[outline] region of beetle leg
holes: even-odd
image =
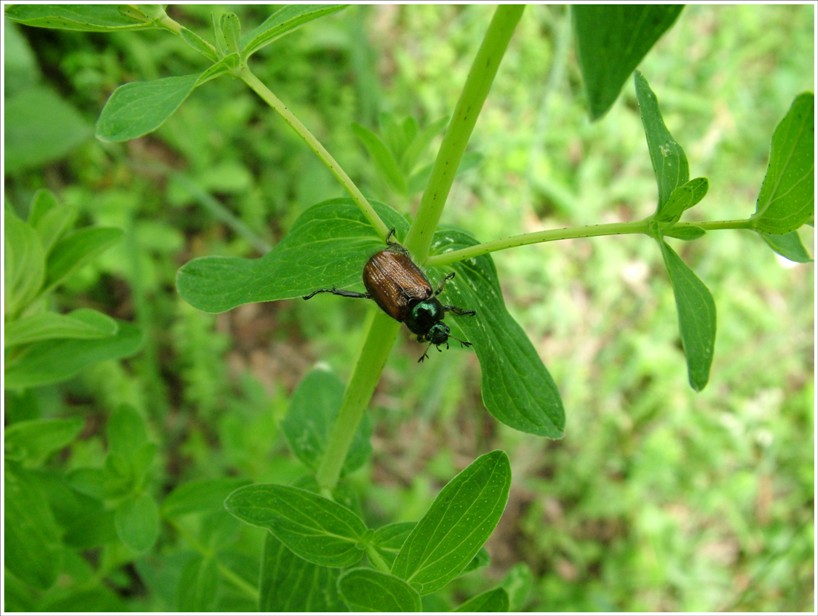
[[[455,272],[451,272],[444,277],[441,282],[437,290],[435,291],[433,296],[439,295],[443,290],[447,281],[455,277]]]
[[[430,343],[426,348],[422,356],[418,359],[418,363],[422,363],[424,360],[428,358],[428,351],[432,344]]]
[[[394,245],[398,243],[397,241],[390,241],[391,238],[395,236],[396,228],[392,227],[388,233],[386,237],[386,244],[389,246]]]
[[[457,307],[449,305],[442,305],[444,312],[451,312],[455,315],[460,316],[473,316],[477,313],[473,310],[467,310]]]
[[[367,293],[363,293],[338,289],[334,288],[328,289],[319,289],[307,295],[303,296],[303,300],[307,300],[319,293],[330,293],[344,297],[357,298],[363,298],[370,299],[371,295]]]

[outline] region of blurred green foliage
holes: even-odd
[[[372,406],[374,461],[351,478],[368,493],[366,508],[390,521],[419,519],[441,483],[479,453],[499,446],[510,453],[514,479],[508,508],[488,546],[491,576],[499,580],[521,560],[532,572],[524,610],[703,610],[802,611],[813,607],[814,266],[790,267],[752,234],[728,230],[678,247],[713,292],[720,317],[710,385],[698,395],[688,389],[671,296],[653,243],[637,237],[576,240],[495,254],[507,305],[538,348],[561,391],[568,419],[566,438],[554,443],[499,427],[481,408],[478,365],[468,353],[449,353],[417,368],[414,342],[398,345]],[[157,134],[125,144],[73,140],[69,154],[6,168],[5,201],[22,211],[36,189],[46,186],[77,211],[82,223],[121,227],[126,239],[66,282],[52,301],[62,313],[87,306],[140,325],[146,337],[145,350],[130,361],[99,364],[72,381],[5,397],[6,412],[17,418],[84,418],[83,436],[50,466],[62,471],[100,464],[106,454],[105,423],[112,410],[127,402],[144,416],[158,451],[153,473],[160,494],[188,480],[231,475],[262,481],[293,482],[301,472],[280,435],[279,421],[301,376],[318,357],[343,374],[352,359],[365,307],[351,302],[253,304],[214,318],[181,303],[173,287],[177,267],[198,255],[254,256],[279,240],[306,206],[340,194],[331,176],[289,129],[236,80],[203,86]],[[483,159],[455,185],[445,217],[483,240],[544,228],[637,219],[653,211],[656,189],[633,94],[628,87],[601,122],[587,121],[565,6],[528,7],[476,128],[470,150]],[[750,215],[766,166],[771,133],[796,94],[814,87],[814,6],[688,6],[640,67],[660,97],[666,124],[687,151],[692,175],[710,178],[710,193],[692,217],[735,219]],[[284,45],[263,49],[252,61],[254,72],[310,127],[370,197],[388,199],[350,125],[377,129],[379,111],[416,118],[421,128],[449,115],[492,10],[489,6],[355,6],[297,32]],[[181,42],[160,32],[93,34],[22,28],[6,23],[7,102],[39,82],[92,126],[107,96],[121,83],[199,70],[199,59]],[[179,580],[210,571],[186,545],[228,536],[228,545],[216,545],[233,576],[217,597],[200,599],[226,610],[255,609],[242,580],[255,585],[262,535],[216,515],[160,531],[159,546],[135,559],[121,547],[97,551],[107,591],[69,598],[62,588],[32,599],[14,584],[5,588],[10,609],[175,610]],[[214,6],[179,5],[169,12],[203,34]],[[68,558],[61,573],[80,586],[98,574],[84,559]],[[472,597],[485,590],[483,572],[456,582],[453,597]],[[265,20],[270,7],[231,5],[245,26]],[[414,200],[391,204],[410,211]]]

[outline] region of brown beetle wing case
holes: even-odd
[[[384,250],[373,255],[364,267],[363,282],[368,292],[382,310],[394,319],[401,322],[408,316],[410,308],[418,301],[426,300],[433,295],[433,291],[423,272],[415,265],[406,253],[398,251]]]

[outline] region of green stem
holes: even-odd
[[[272,91],[251,72],[246,65],[239,70],[238,75],[255,93],[279,114],[282,118],[299,136],[316,155],[349,193],[364,215],[370,223],[384,238],[389,230],[385,223],[380,219],[372,206],[334,158],[298,118],[276,97]]]
[[[420,204],[416,219],[405,241],[406,247],[423,263],[428,254],[434,231],[437,227],[447,198],[470,137],[511,37],[524,9],[524,5],[504,5],[497,8],[472,65],[441,146]]]
[[[431,266],[442,266],[498,251],[521,246],[561,240],[615,235],[638,234],[651,235],[651,217],[643,220],[631,222],[602,224],[549,230],[517,235],[472,246],[468,248],[452,251],[429,257],[425,264]],[[705,230],[748,229],[752,227],[752,221],[745,219],[712,221],[692,223],[677,223],[672,227],[676,229],[693,227]]]
[[[316,475],[316,479],[323,495],[329,497],[337,483],[351,443],[377,384],[394,342],[400,324],[381,312],[373,309],[368,320],[366,337],[354,365],[353,371],[344,394],[340,411],[330,434],[326,450]]]

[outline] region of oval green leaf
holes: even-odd
[[[199,83],[199,74],[169,77],[149,81],[129,83],[121,86],[116,89],[106,103],[97,122],[96,135],[100,140],[115,142],[138,138],[157,129],[178,109]]]
[[[454,611],[459,612],[505,612],[509,611],[509,596],[505,589],[498,587],[480,594],[457,607]]]
[[[390,574],[370,569],[358,568],[349,571],[342,575],[338,582],[340,593],[351,612],[416,612],[421,611],[421,598],[417,591],[402,580]]]
[[[466,340],[471,342],[480,362],[482,377],[482,397],[487,410],[499,421],[517,430],[550,438],[559,438],[563,435],[565,416],[561,398],[556,384],[523,330],[506,310],[495,267],[490,256],[485,255],[452,265],[457,276],[447,283],[444,293],[445,303],[477,311],[476,316],[451,317],[446,319],[461,329]],[[462,231],[449,230],[436,234],[432,249],[435,254],[464,248],[477,244],[475,239]],[[439,281],[446,274],[442,271],[432,278]]]
[[[347,567],[358,563],[363,555],[363,539],[367,530],[366,525],[356,514],[339,504],[306,490],[282,485],[267,484],[242,487],[231,494],[225,502],[227,510],[242,521],[268,529],[295,554],[315,564],[328,567]]]
[[[689,383],[694,390],[700,391],[707,385],[714,352],[716,331],[716,306],[709,289],[665,242],[661,240],[660,245],[673,290],[676,304],[681,338],[688,368]]]
[[[267,533],[261,567],[259,612],[341,612],[345,610],[345,606],[338,593],[337,582],[341,570],[335,568],[321,567],[296,556],[271,534]]]
[[[350,199],[333,199],[308,208],[296,221],[288,234],[275,248],[260,259],[251,259],[220,257],[205,257],[193,260],[184,265],[177,274],[177,288],[183,299],[198,309],[208,312],[222,312],[246,303],[295,298],[300,297],[318,288],[333,287],[344,288],[352,286],[363,291],[362,274],[363,268],[369,257],[384,246],[384,239],[375,233]],[[375,210],[389,227],[396,227],[399,237],[405,234],[408,224],[399,213],[383,204],[373,203]]]
[[[116,510],[114,519],[117,535],[124,544],[136,552],[141,553],[150,549],[157,539],[159,532],[159,518],[157,504],[150,495],[143,493],[120,503]]]
[[[769,165],[758,197],[756,211],[752,219],[756,229],[761,232],[781,235],[796,230],[810,219],[814,212],[814,97],[812,93],[805,93],[797,96],[786,115],[776,128],[772,139]]]
[[[392,568],[392,573],[407,582],[422,595],[431,593],[445,586],[465,569],[491,534],[499,520],[506,505],[511,479],[511,471],[507,455],[499,450],[481,456],[449,482],[436,497],[429,510],[418,523],[404,543]]]
[[[127,10],[122,5],[112,4],[59,5],[55,4],[19,4],[8,7],[5,11],[5,15],[14,21],[28,26],[57,29],[94,32],[104,32],[146,29],[154,27],[148,17],[138,10]]]
[[[324,455],[331,430],[340,409],[344,391],[344,385],[336,375],[324,369],[318,368],[308,373],[293,394],[282,427],[290,447],[299,459],[312,470],[317,470]],[[342,475],[347,474],[361,467],[371,455],[371,423],[368,417],[364,416],[350,446],[342,471]]]
[[[294,4],[277,8],[273,14],[257,27],[242,37],[243,45],[243,52],[246,58],[281,37],[293,31],[304,24],[329,14],[342,10],[345,5],[302,5]]]
[[[101,313],[90,309],[79,309],[67,315],[62,315],[49,312],[29,316],[7,324],[4,341],[4,348],[46,340],[63,339],[87,339],[102,338],[114,335],[118,328],[116,321]]]
[[[576,49],[592,119],[596,119],[605,114],[615,101],[625,81],[662,34],[674,23],[683,7],[679,5],[623,5],[575,5],[571,7],[576,39]]]
[[[688,182],[689,176],[688,162],[684,151],[671,135],[664,123],[659,107],[657,98],[651,89],[647,81],[637,70],[634,75],[634,81],[640,114],[658,187],[658,199],[657,212],[661,212],[670,198],[674,190]]]
[[[5,430],[4,439],[5,455],[7,459],[13,459],[34,466],[42,464],[52,453],[61,449],[71,443],[81,431],[84,423],[82,419],[75,418],[69,419],[39,419],[23,421],[12,424]]]

